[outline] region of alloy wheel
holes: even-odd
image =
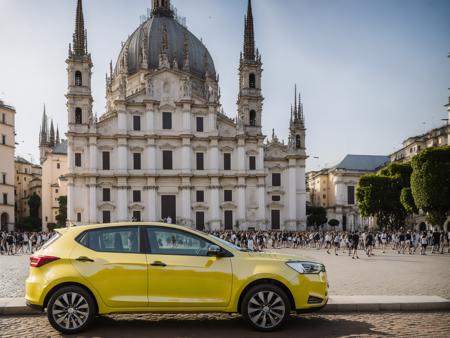
[[[281,296],[273,291],[261,291],[254,294],[250,299],[248,303],[248,307],[247,311],[250,319],[255,325],[264,329],[269,329],[274,327],[278,325],[283,320],[286,310],[286,306]]]
[[[52,315],[55,322],[60,326],[68,330],[75,330],[79,328],[85,324],[89,317],[89,305],[85,297],[79,293],[73,292],[69,292],[59,295],[53,304],[52,309]]]

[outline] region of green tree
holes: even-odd
[[[322,207],[318,207],[308,206],[307,209],[307,225],[310,226],[317,227],[315,228],[322,226],[327,223],[327,219],[326,215],[327,215],[326,209]]]
[[[412,159],[412,164],[413,172],[411,178],[411,191],[417,208],[421,210],[427,214],[427,220],[434,225],[443,226],[447,218],[447,213],[450,209],[450,146],[427,148]]]
[[[57,226],[55,227],[64,227],[66,226],[67,216],[67,196],[60,196],[58,199],[59,205],[59,209],[58,214],[56,217],[57,222]]]
[[[41,205],[41,198],[35,193],[31,194],[28,199],[28,204],[30,211],[30,217],[35,219],[39,219],[39,209]]]
[[[339,220],[335,219],[332,219],[328,221],[328,225],[332,226],[333,227],[339,226],[340,223]]]
[[[373,174],[366,174],[360,178],[356,193],[359,209],[363,217],[373,216],[377,218],[379,224],[393,228],[398,228],[404,225],[404,222],[408,212],[416,210],[415,205],[413,200],[407,198],[407,190],[410,186],[410,181],[412,168],[410,163],[393,163]],[[403,205],[401,196],[404,189],[406,189],[404,193],[405,201],[409,201],[408,208]]]

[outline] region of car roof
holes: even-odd
[[[119,222],[117,223],[106,223],[96,224],[82,225],[78,226],[74,225],[68,228],[70,228],[80,230],[85,230],[105,228],[114,227],[138,226],[156,226],[163,227],[180,229],[185,230],[193,230],[187,227],[174,224],[170,224],[159,222]]]

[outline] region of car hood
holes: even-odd
[[[301,255],[289,254],[280,253],[275,251],[265,251],[263,252],[248,252],[248,253],[250,257],[261,258],[277,260],[286,262],[287,261],[305,261],[318,263],[322,263],[316,259],[309,257]]]

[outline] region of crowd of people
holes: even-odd
[[[358,251],[363,252],[369,257],[374,255],[373,249],[380,249],[383,254],[389,249],[400,254],[408,254],[412,255],[418,253],[425,255],[428,253],[444,254],[445,248],[450,254],[450,232],[440,231],[417,231],[400,229],[399,231],[361,231],[363,232],[325,231],[286,232],[274,231],[232,231],[212,232],[211,234],[215,236],[228,241],[236,245],[251,251],[261,251],[266,249],[297,248],[310,248],[326,250],[327,253],[336,255],[343,254],[350,256],[354,259],[359,259]]]
[[[412,255],[418,253],[425,256],[427,253],[436,254],[450,253],[450,232],[440,231],[418,231],[401,229],[397,231],[363,231],[359,232],[331,231],[305,231],[301,232],[281,231],[229,231],[211,232],[211,234],[249,251],[258,251],[287,248],[304,248],[324,250],[329,254],[337,255],[345,254],[355,259],[359,258],[359,252],[363,252],[369,257],[374,255],[373,249],[378,249],[383,253],[390,249],[399,254],[407,254]],[[37,250],[49,239],[53,236],[53,232],[0,232],[0,253],[3,255],[30,254]]]
[[[4,231],[0,233],[0,251],[1,255],[31,254],[40,248],[45,242],[53,236],[53,232],[8,232]]]

